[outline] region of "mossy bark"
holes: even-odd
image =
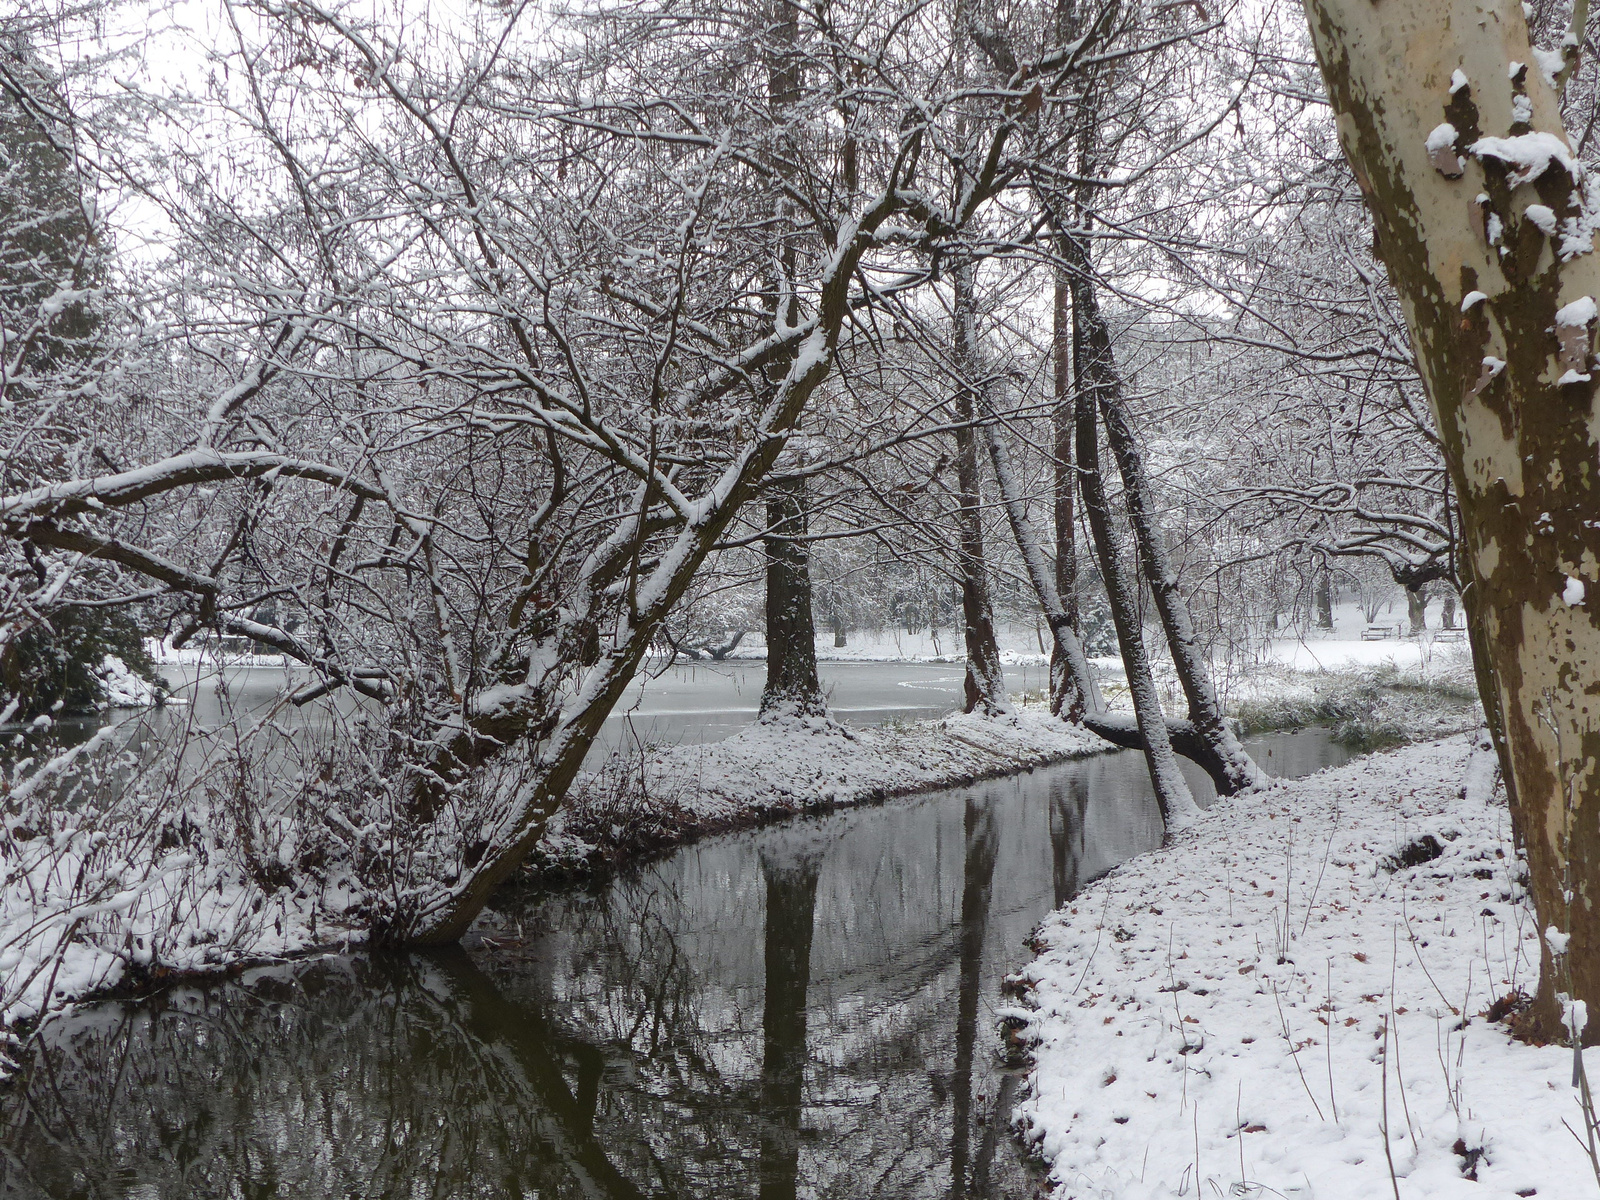
[[[1565,1040],[1558,992],[1600,1005],[1600,639],[1600,495],[1596,479],[1600,424],[1592,344],[1600,276],[1584,172],[1571,158],[1554,88],[1535,62],[1519,0],[1305,0],[1311,29],[1344,148],[1374,216],[1377,248],[1400,295],[1460,504],[1474,650],[1480,650],[1486,709],[1498,717],[1497,739],[1527,853],[1538,926],[1571,935],[1566,954],[1552,959],[1551,939],[1541,938],[1541,984],[1530,1027],[1537,1036]],[[1596,1041],[1600,1022],[1591,1022],[1585,1038]]]

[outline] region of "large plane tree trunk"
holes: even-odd
[[[995,716],[1011,712],[995,633],[987,572],[981,517],[979,429],[976,422],[979,376],[983,369],[976,345],[975,320],[974,268],[970,262],[956,267],[954,286],[954,352],[961,376],[958,380],[955,403],[958,492],[958,559],[966,654],[965,710]]]
[[[1600,724],[1594,717],[1600,682],[1600,567],[1593,528],[1600,511],[1593,431],[1600,423],[1592,352],[1600,271],[1583,203],[1582,178],[1561,123],[1556,92],[1534,58],[1519,0],[1305,0],[1313,39],[1348,158],[1375,219],[1377,249],[1401,298],[1459,502],[1469,618],[1484,658],[1485,707],[1501,721],[1502,768],[1515,798],[1540,930],[1541,980],[1527,1032],[1566,1041],[1562,997],[1572,997],[1600,1014],[1600,780]],[[1583,1040],[1600,1041],[1600,1020],[1589,1020]]]

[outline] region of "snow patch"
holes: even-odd
[[[1535,46],[1532,50],[1532,56],[1547,84],[1553,89],[1556,85],[1557,77],[1565,64],[1564,57],[1560,51],[1550,50]]]
[[[1473,306],[1484,301],[1488,298],[1484,292],[1475,290],[1466,294],[1461,303],[1461,311],[1466,312],[1470,310]]]
[[[1509,168],[1508,183],[1514,187],[1541,177],[1552,164],[1558,165],[1575,181],[1583,179],[1583,168],[1572,156],[1570,149],[1563,138],[1547,132],[1532,132],[1510,137],[1482,137],[1467,148],[1468,152],[1481,160],[1494,159]]]
[[[150,682],[134,673],[120,657],[106,653],[100,666],[95,672],[105,690],[107,706],[115,708],[146,708],[161,703],[162,695]]]
[[[1462,796],[1462,778],[1482,739],[1459,737],[1364,759],[1256,794],[1219,802],[1204,821],[1169,847],[1125,863],[1045,921],[1036,937],[1042,954],[1016,977],[1032,1013],[1016,1036],[1032,1048],[1031,1088],[1017,1111],[1023,1134],[1049,1165],[1053,1195],[1135,1200],[1202,1195],[1366,1200],[1395,1193],[1389,1162],[1407,1198],[1538,1195],[1543,1200],[1577,1200],[1594,1192],[1587,1154],[1562,1125],[1574,1116],[1570,1046],[1533,1047],[1516,1042],[1483,1017],[1492,1000],[1536,985],[1539,949],[1502,794]],[[1440,844],[1439,856],[1389,874],[1371,870],[1377,854],[1428,834]],[[1457,1140],[1477,1156],[1477,1183],[1465,1182]]]
[[[1580,578],[1568,575],[1561,599],[1569,607],[1576,607],[1584,604],[1586,592],[1585,583]]]
[[[1462,70],[1457,69],[1452,72],[1449,90],[1450,94],[1454,95],[1460,91],[1470,86],[1468,77]]]
[[[1525,216],[1530,221],[1547,237],[1553,237],[1557,230],[1557,218],[1553,210],[1547,206],[1540,204],[1531,204],[1525,210]]]
[[[1597,319],[1597,307],[1594,298],[1586,295],[1558,309],[1555,315],[1556,326],[1583,328]]]

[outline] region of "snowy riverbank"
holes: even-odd
[[[1490,794],[1494,756],[1459,736],[1378,755],[1214,807],[1209,818],[1162,850],[1126,863],[1048,919],[1037,935],[1041,956],[1020,974],[1026,1006],[1003,1013],[1033,1045],[1030,1095],[1017,1110],[1024,1133],[1050,1164],[1055,1196],[1131,1200],[1188,1195],[1216,1195],[1361,1200],[1378,1197],[1593,1198],[1596,1173],[1563,1121],[1582,1130],[1569,1049],[1524,1047],[1484,1015],[1496,998],[1536,984],[1538,953],[1534,921],[1520,884],[1503,793]],[[1395,857],[1403,847],[1419,847],[1402,866]]]
[[[1024,708],[1008,719],[956,714],[937,720],[854,729],[826,719],[786,717],[753,724],[721,742],[664,748],[647,746],[630,755],[615,754],[604,769],[582,775],[531,858],[524,877],[542,879],[588,874],[610,863],[698,837],[800,812],[823,810],[949,787],[1115,749],[1094,734],[1067,726],[1044,710]]]

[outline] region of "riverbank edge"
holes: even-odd
[[[959,714],[933,720],[854,730],[825,717],[773,716],[719,743],[654,750],[636,761],[614,756],[604,770],[582,774],[523,870],[501,890],[505,895],[592,885],[700,838],[762,826],[792,817],[925,794],[1118,749],[1096,736],[1037,709],[994,718]],[[9,1056],[42,1025],[85,1005],[112,1000],[139,1000],[179,987],[219,983],[254,968],[313,959],[367,947],[363,932],[340,928],[335,934],[270,951],[249,951],[202,965],[126,967],[113,983],[74,992],[46,1012],[0,1028],[0,1090],[13,1074]],[[614,803],[620,796],[634,811],[619,814]],[[573,827],[594,833],[593,841],[575,833]]]
[[[997,1012],[998,1023],[1027,1059],[1026,1094],[1013,1115],[1017,1130],[1048,1168],[1052,1197],[1139,1200],[1203,1193],[1355,1200],[1403,1189],[1407,1196],[1564,1197],[1593,1196],[1596,1177],[1563,1123],[1582,1120],[1570,1083],[1572,1050],[1516,1043],[1499,1019],[1536,985],[1540,950],[1492,750],[1480,733],[1407,746],[1218,803],[1197,826],[1114,869],[1044,920],[1034,937],[1035,960],[1007,980],[1020,1004]]]
[[[818,815],[842,809],[932,793],[1117,750],[1116,746],[1039,708],[1019,707],[1013,714],[991,718],[972,714],[854,729],[825,716],[769,715],[719,743],[640,748],[630,755],[614,754],[601,769],[580,774],[562,808],[510,886],[519,892],[594,885],[699,839],[758,827],[800,815]]]

